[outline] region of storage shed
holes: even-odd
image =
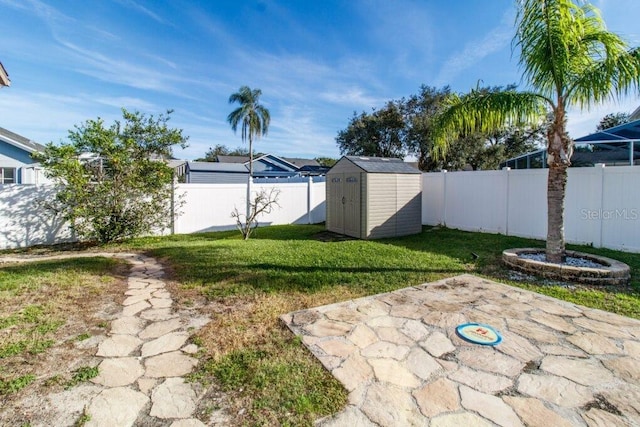
[[[421,214],[422,172],[399,159],[370,157],[344,156],[326,174],[326,226],[329,231],[363,239],[372,239],[407,235],[420,233],[422,228]]]

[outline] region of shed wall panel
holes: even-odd
[[[396,232],[398,236],[421,233],[422,228],[422,222],[421,218],[422,214],[422,179],[421,175],[396,175],[397,181],[397,193],[396,197],[397,219]]]
[[[369,173],[367,177],[369,185],[366,195],[368,202],[367,209],[366,238],[381,238],[394,236],[396,231],[396,186],[397,176],[394,174],[373,174]]]

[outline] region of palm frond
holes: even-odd
[[[553,107],[553,101],[536,93],[511,91],[490,92],[473,90],[469,93],[461,96],[453,94],[447,101],[443,111],[434,118],[433,129],[434,148],[432,153],[437,159],[446,154],[450,143],[462,136],[477,132],[488,133],[512,124],[528,124],[539,123],[546,115],[549,109]]]
[[[588,107],[594,103],[598,103],[609,100],[613,100],[626,95],[631,91],[640,92],[640,47],[629,50],[610,49],[605,58],[599,61],[595,61],[580,73],[572,83],[567,92],[569,102],[584,108]]]

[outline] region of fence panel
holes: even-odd
[[[73,236],[67,225],[58,217],[54,215],[44,207],[44,202],[52,200],[56,195],[55,187],[51,186],[16,184],[0,185],[0,249],[4,249],[26,247],[41,244],[51,244],[74,240]]]
[[[423,223],[429,225],[443,224],[453,228],[474,231],[488,231],[529,238],[546,239],[547,219],[547,169],[430,173],[423,175]],[[591,168],[569,168],[565,202],[565,237],[568,242],[629,251],[640,252],[640,190],[640,167],[629,166],[607,167],[599,165]]]
[[[602,247],[636,252],[640,252],[640,167],[635,166],[606,167],[604,171],[602,206],[601,210],[596,214],[600,216],[600,222],[602,229]]]
[[[506,182],[507,194],[507,230],[505,234],[529,238],[546,239],[547,212],[546,191],[547,169],[530,169],[528,170],[505,170],[501,171]]]

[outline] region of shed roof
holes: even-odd
[[[422,172],[408,163],[405,163],[402,159],[394,158],[371,157],[357,156],[346,156],[344,157],[366,172],[377,173],[404,174],[421,174]]]
[[[4,140],[11,144],[30,152],[41,152],[45,150],[44,146],[38,143],[20,135],[0,127],[0,137],[3,137]]]

